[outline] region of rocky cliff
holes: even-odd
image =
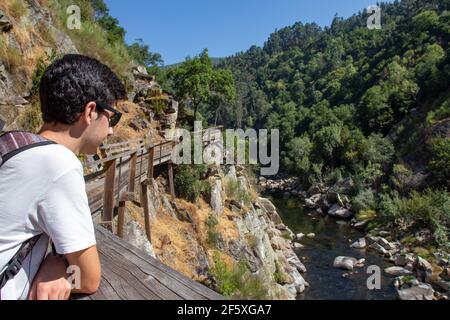
[[[230,271],[240,263],[244,263],[247,271],[239,276],[251,277],[261,285],[263,293],[257,298],[282,299],[293,299],[309,285],[301,275],[306,269],[295,253],[292,240],[296,236],[283,223],[274,205],[267,199],[259,197],[253,190],[244,172],[232,166],[214,168],[206,179],[210,182],[212,189],[209,203],[201,199],[195,204],[182,199],[172,199],[167,192],[167,184],[165,178],[161,176],[154,180],[149,195],[149,201],[152,220],[152,245],[146,240],[143,213],[140,207],[132,205],[127,206],[126,240],[145,250],[173,268],[190,277],[217,289],[223,279],[217,279],[214,273],[218,258]],[[231,197],[227,191],[227,185],[238,183],[242,191],[252,198],[248,202]],[[238,288],[229,296],[233,298],[254,297],[252,292],[244,292],[246,288]]]

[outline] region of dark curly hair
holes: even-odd
[[[83,55],[69,54],[51,64],[46,70],[40,82],[40,95],[41,109],[44,122],[51,123],[56,122],[70,125],[76,122],[79,116],[84,110],[86,104],[92,101],[113,104],[118,100],[126,99],[126,91],[124,86],[116,75],[108,67],[97,60]]]

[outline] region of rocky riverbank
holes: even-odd
[[[450,255],[442,249],[429,250],[424,248],[431,238],[431,231],[422,230],[410,236],[414,238],[414,246],[401,242],[393,231],[380,228],[367,228],[370,219],[357,220],[351,206],[351,201],[347,195],[353,186],[353,181],[349,179],[344,179],[329,187],[322,185],[316,185],[305,191],[301,189],[299,178],[288,178],[271,180],[260,176],[259,181],[259,187],[265,192],[281,194],[285,197],[292,197],[297,198],[303,203],[304,207],[315,211],[319,217],[329,216],[334,218],[339,223],[345,223],[367,234],[349,246],[362,252],[369,250],[382,256],[391,266],[384,268],[383,273],[395,277],[393,282],[398,294],[398,298],[404,300],[448,300],[450,295],[449,287],[450,283]],[[343,274],[344,278],[355,269],[364,267],[365,260],[346,256],[338,256],[333,263],[334,267],[347,271]],[[301,234],[296,237],[299,242],[305,235]]]

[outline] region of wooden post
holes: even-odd
[[[169,185],[170,193],[173,198],[175,198],[174,180],[173,179],[173,165],[171,160],[169,160],[168,165],[168,171]]]
[[[152,145],[149,149],[148,160],[148,166],[147,175],[148,185],[151,186],[152,184],[152,180],[154,176],[154,148]]]
[[[151,243],[151,221],[149,208],[148,197],[147,190],[148,192],[147,184],[148,183],[144,182],[140,184],[141,188],[141,197],[140,201],[142,206],[144,210],[145,228],[146,234],[149,242]]]
[[[105,177],[104,186],[103,209],[103,223],[112,223],[113,218],[114,202],[115,177],[116,163],[116,159],[105,162]]]
[[[118,212],[118,216],[117,235],[121,238],[123,238],[124,234],[125,213],[125,206],[126,202],[124,201],[120,201],[119,204]]]
[[[129,180],[128,191],[129,193],[133,193],[134,195],[135,189],[136,170],[137,160],[137,152],[136,152],[131,155],[130,170]]]

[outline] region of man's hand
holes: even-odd
[[[67,265],[65,259],[61,257],[50,255],[45,258],[45,259],[41,265],[39,271],[35,277],[28,296],[29,300],[68,300],[71,293],[71,285],[67,279]]]

